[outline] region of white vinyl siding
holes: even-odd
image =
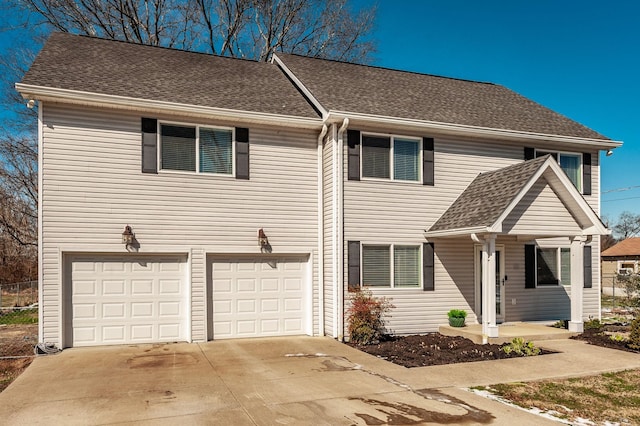
[[[435,186],[419,186],[400,181],[364,180],[344,182],[345,216],[344,220],[345,240],[360,241],[364,244],[390,244],[417,245],[425,242],[423,234],[444,212],[478,174],[523,162],[523,146],[516,143],[479,141],[450,138],[436,138],[434,158],[435,174]],[[446,323],[448,310],[454,307],[467,310],[469,323],[475,322],[474,303],[474,262],[473,245],[468,237],[451,239],[435,239],[435,290],[426,292],[419,288],[398,292],[388,288],[371,288],[375,296],[386,296],[393,299],[394,308],[387,319],[388,330],[399,334],[421,333],[438,330],[439,326]],[[535,289],[524,289],[524,241],[516,242],[516,237],[500,236],[496,244],[505,244],[505,274],[508,278],[505,284],[505,321],[570,318],[569,286],[546,286]],[[543,222],[565,235],[578,228],[566,207],[544,201],[553,199],[553,189],[542,185],[535,190],[541,195],[522,201],[509,218],[514,233],[521,229]],[[599,317],[599,239],[596,235],[592,243],[593,288],[584,289],[584,318]],[[597,151],[592,151],[592,194],[584,197],[595,211],[599,212],[599,165]],[[527,203],[536,209],[540,201],[540,208],[537,218],[524,214],[524,210],[518,210]],[[552,206],[551,212],[544,215],[544,210]],[[346,175],[347,165],[345,153],[344,168]],[[345,291],[345,300],[349,301],[349,294]],[[567,244],[567,239],[563,238],[560,244]]]
[[[580,235],[582,231],[574,218],[543,177],[539,179],[520,202],[507,217],[503,223],[503,232],[515,235],[534,235],[542,233],[553,236]]]
[[[251,180],[238,180],[212,174],[180,173],[141,174],[140,133],[140,115],[131,112],[75,107],[44,103],[43,189],[43,316],[44,340],[61,344],[61,258],[65,252],[125,253],[120,236],[125,225],[130,225],[140,245],[139,253],[194,253],[190,259],[192,303],[191,327],[194,339],[203,339],[206,327],[204,253],[235,253],[258,254],[257,230],[263,227],[275,252],[308,255],[317,250],[317,131],[250,126],[251,159]],[[235,123],[196,121],[209,128],[231,128]],[[159,116],[161,122],[194,122],[189,117]]]

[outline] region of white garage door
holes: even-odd
[[[307,313],[305,309],[306,291],[307,260],[298,258],[280,258],[267,261],[255,259],[238,259],[214,260],[212,265],[213,311],[213,339],[291,335],[306,334],[305,320]]]
[[[82,346],[179,341],[186,340],[187,308],[186,262],[184,257],[134,256],[109,257],[91,256],[75,256],[70,260],[71,318],[72,335],[70,339],[72,346]]]

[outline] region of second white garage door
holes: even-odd
[[[213,339],[291,335],[306,334],[306,305],[307,259],[295,258],[279,258],[266,260],[254,259],[215,259],[212,264]]]
[[[71,336],[67,336],[68,346],[84,346],[182,341],[187,340],[187,300],[188,290],[186,276],[186,258],[175,256],[108,256],[78,255],[69,259],[68,268],[70,279],[68,292],[70,307],[67,319]]]

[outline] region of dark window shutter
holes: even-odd
[[[158,141],[157,136],[157,119],[143,118],[141,120],[142,144],[142,157],[141,166],[143,173],[157,173],[157,145]]]
[[[423,291],[435,291],[435,256],[434,243],[423,243]]]
[[[589,245],[585,245],[584,248],[583,264],[584,272],[583,271],[584,277],[584,288],[592,288],[592,247]]]
[[[360,180],[360,131],[356,130],[348,129],[347,132],[348,154],[348,180]]]
[[[530,160],[535,158],[535,148],[529,147],[525,147],[524,150],[524,160]]]
[[[592,161],[591,153],[583,153],[583,195],[592,195]]]
[[[434,139],[423,137],[423,185],[427,185],[434,186]]]
[[[348,289],[350,292],[360,290],[360,241],[348,241]]]
[[[249,168],[249,128],[235,128],[236,148],[236,179],[240,179],[249,180],[250,173]]]
[[[536,267],[535,263],[536,257],[536,245],[525,245],[525,288],[536,288]]]

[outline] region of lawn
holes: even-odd
[[[576,422],[580,419],[587,419],[598,424],[615,422],[621,424],[640,424],[640,370],[629,370],[624,372],[608,373],[594,376],[556,380],[548,380],[525,383],[514,383],[493,385],[489,387],[479,387],[474,389],[487,391],[526,409],[535,408],[571,422]]]
[[[12,310],[0,310],[0,324],[38,324],[38,311],[35,307],[30,309]]]

